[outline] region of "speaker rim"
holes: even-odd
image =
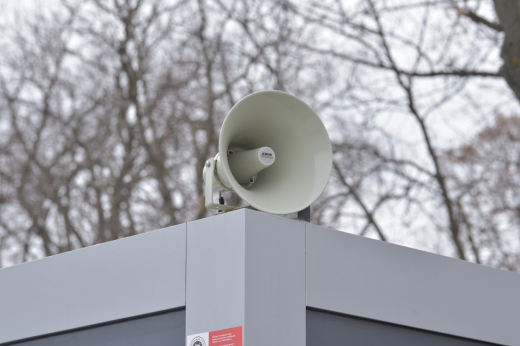
[[[230,109],[223,122],[219,136],[219,149],[220,159],[222,162],[223,173],[232,190],[243,200],[251,206],[260,211],[280,215],[296,213],[308,207],[320,197],[328,184],[332,170],[332,158],[333,160],[332,146],[328,132],[322,120],[312,108],[305,102],[299,98],[289,93],[277,90],[262,90],[250,94],[241,99]],[[327,136],[330,149],[330,165],[327,176],[315,199],[309,203],[303,203],[301,208],[295,209],[297,210],[289,209],[280,211],[260,206],[243,195],[237,187],[243,188],[234,178],[231,172],[227,158],[223,159],[222,153],[226,152],[227,148],[224,148],[224,144],[222,140],[222,134],[227,124],[231,121],[230,116],[238,105],[248,99],[254,97],[266,94],[276,94],[291,98],[304,105],[315,115],[324,132]]]

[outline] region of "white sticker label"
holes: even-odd
[[[267,165],[273,163],[275,159],[275,155],[273,150],[269,148],[263,148],[259,153],[259,158],[262,163]]]
[[[187,346],[208,346],[209,344],[209,333],[207,332],[205,333],[195,334],[187,336]]]

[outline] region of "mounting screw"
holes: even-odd
[[[209,161],[206,163],[206,167],[208,167],[208,169],[211,165]]]
[[[233,151],[232,150],[228,150],[228,155],[232,155],[233,153]]]

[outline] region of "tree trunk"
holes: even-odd
[[[495,8],[498,16],[499,16],[505,35],[501,53],[503,64],[500,71],[506,80],[509,86],[513,91],[518,99],[520,100],[520,0],[494,0]]]

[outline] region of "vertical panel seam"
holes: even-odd
[[[307,309],[308,301],[308,297],[307,282],[308,284],[307,277],[307,247],[308,229],[308,223],[305,223],[305,304]]]
[[[187,292],[188,288],[187,284],[188,278],[188,222],[186,222],[185,225],[185,290],[184,294],[185,300],[184,306],[185,304],[185,318],[184,345],[186,345],[187,341],[187,325],[188,327],[187,320]]]

